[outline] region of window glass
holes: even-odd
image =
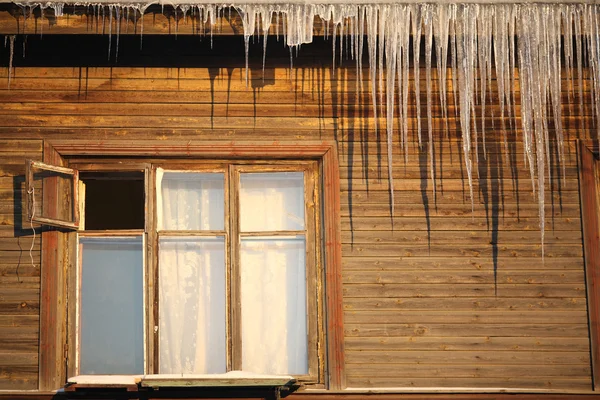
[[[245,232],[257,231],[304,230],[304,172],[277,172],[275,173],[241,173],[240,178],[240,200],[241,230]]]
[[[160,194],[158,198],[158,230],[224,230],[224,173],[173,172],[157,170],[157,189]]]
[[[188,237],[162,237],[159,241],[159,353],[160,373],[226,373],[226,295],[225,272],[225,237]]]
[[[250,237],[242,239],[240,255],[241,269],[242,335],[242,368],[247,371],[270,374],[308,374],[307,326],[306,319],[306,293],[305,240],[303,236],[293,237]]]
[[[79,328],[80,336],[80,374],[144,374],[143,317],[144,313],[143,298],[143,251],[142,236],[132,237],[95,238],[87,237],[80,238],[81,263],[80,292],[80,323]]]

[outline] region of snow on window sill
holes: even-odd
[[[83,385],[90,386],[94,385],[103,386],[122,386],[137,385],[142,379],[143,375],[81,375],[72,377],[67,380],[67,385]]]
[[[177,386],[202,387],[235,386],[260,386],[265,387],[288,386],[296,382],[296,379],[291,376],[258,374],[244,371],[233,371],[221,374],[167,374],[147,375],[142,378],[141,383],[142,387],[173,387]]]
[[[271,375],[259,374],[242,371],[233,371],[221,374],[163,374],[141,375],[82,375],[69,378],[66,385],[73,385],[91,387],[122,387],[135,385],[145,387],[212,387],[235,386],[241,387],[245,386],[270,387],[289,386],[297,382],[294,377],[287,375]]]

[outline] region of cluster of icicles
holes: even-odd
[[[564,166],[563,158],[564,148],[561,118],[561,56],[563,56],[568,80],[578,79],[579,97],[583,99],[582,88],[583,64],[587,66],[593,76],[593,98],[595,116],[600,114],[600,6],[592,4],[376,4],[280,4],[171,4],[184,16],[193,14],[198,20],[213,27],[218,19],[233,9],[239,14],[243,23],[247,67],[249,42],[253,35],[263,35],[266,54],[266,35],[280,33],[270,31],[272,22],[277,28],[281,17],[285,40],[290,49],[313,41],[314,18],[320,18],[332,34],[334,65],[337,51],[336,36],[341,54],[346,40],[346,56],[355,59],[358,74],[362,74],[363,51],[368,51],[372,104],[376,119],[380,106],[385,104],[388,170],[392,215],[394,211],[392,161],[392,142],[395,116],[398,122],[405,158],[408,151],[408,135],[409,69],[413,68],[418,140],[422,146],[422,130],[428,134],[429,170],[434,180],[432,105],[432,54],[435,50],[439,84],[439,99],[443,116],[447,116],[446,98],[448,91],[445,78],[449,58],[452,70],[453,93],[459,105],[463,150],[472,203],[473,199],[473,167],[483,155],[478,154],[478,140],[485,142],[485,117],[479,130],[473,122],[476,104],[481,104],[483,116],[494,70],[496,79],[501,120],[514,118],[516,108],[515,67],[519,72],[522,135],[525,159],[530,171],[534,194],[539,201],[539,216],[543,256],[544,230],[544,196],[546,176],[550,174],[550,140],[557,140],[559,163]],[[88,5],[96,16],[110,15],[110,30],[114,13],[118,20],[131,12],[141,16],[150,3],[97,4]],[[427,129],[421,127],[419,65],[421,40],[410,41],[411,37],[424,39],[427,111]],[[19,4],[25,9],[52,8],[58,17],[62,14],[64,3],[32,3]],[[550,112],[555,128],[551,133],[549,126]]]

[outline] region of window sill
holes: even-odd
[[[199,375],[193,374],[168,374],[146,375],[141,380],[141,387],[208,387],[231,386],[247,386],[276,387],[289,386],[295,383],[296,379],[291,376],[257,374],[240,371],[233,371],[223,374],[203,374]]]
[[[289,387],[297,381],[294,377],[285,375],[270,375],[258,374],[240,371],[231,371],[231,372],[220,374],[164,374],[142,375],[82,375],[73,377],[68,379],[67,386],[77,388],[125,388],[134,386],[138,386],[150,388],[167,387]]]

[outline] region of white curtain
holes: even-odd
[[[242,370],[268,374],[308,374],[307,353],[305,247],[304,237],[269,238],[259,237],[243,239],[241,247],[241,292],[242,314]]]
[[[159,240],[159,373],[205,374],[226,372],[226,273],[224,236],[207,237],[195,236],[170,236],[162,234]],[[286,236],[242,237],[240,250],[242,362],[242,370],[270,374],[307,374],[307,352],[305,236],[291,234]],[[224,175],[215,173],[176,172],[157,170],[157,178],[159,230],[224,230]],[[304,176],[302,172],[279,173],[242,173],[240,185],[240,220],[242,232],[291,231],[304,230]]]
[[[224,236],[213,237],[161,235],[159,244],[159,373],[226,373],[226,323],[225,242]],[[157,174],[157,202],[159,230],[224,230],[224,173],[175,172],[158,169]]]
[[[302,172],[281,172],[279,173],[246,173],[241,175],[240,202],[240,224],[242,232],[289,230],[304,230],[304,176]]]
[[[205,374],[226,372],[226,315],[224,238],[220,237],[211,238],[203,237],[163,237],[159,242],[159,367],[160,373]]]
[[[158,230],[224,230],[224,173],[175,172],[157,169],[157,190],[160,194],[157,196]]]
[[[307,353],[305,236],[273,237],[242,237],[240,253],[242,321],[242,369],[248,371],[270,374],[304,374],[308,372]],[[277,172],[273,173],[241,173],[240,194],[241,232],[304,230],[305,226],[304,174],[300,172]]]

